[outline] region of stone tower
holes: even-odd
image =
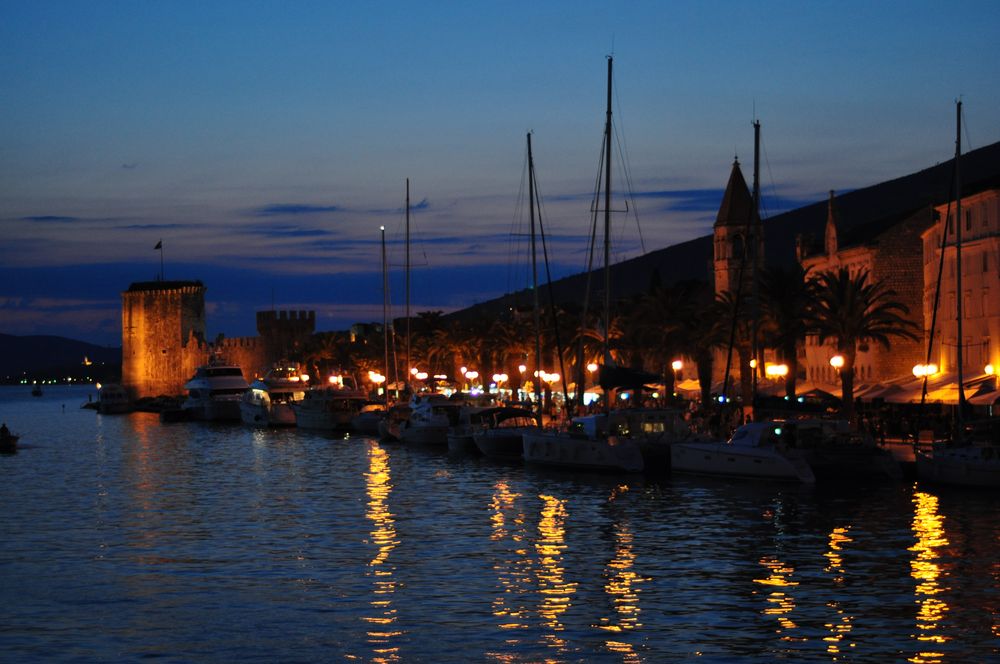
[[[207,348],[204,343],[206,325],[204,300],[205,288],[200,281],[155,281],[133,283],[122,295],[122,383],[133,399],[163,395],[177,395],[183,393],[183,385],[193,374],[196,368],[207,360]]]
[[[758,267],[763,267],[764,252],[762,225],[754,210],[753,199],[740,168],[739,160],[735,160],[713,230],[714,234],[714,253],[713,260],[715,291],[717,295],[727,291],[735,294],[742,273],[743,284],[742,293],[746,296],[750,295],[755,253]]]
[[[315,331],[315,311],[271,311],[257,311],[257,329],[269,360],[273,362],[283,359],[297,358],[303,345]]]

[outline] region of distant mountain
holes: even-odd
[[[121,348],[109,348],[63,337],[46,335],[20,336],[0,334],[0,381],[14,381],[26,374],[29,378],[56,378],[70,376],[78,377],[90,372],[106,381],[108,375],[120,375]],[[92,363],[89,367],[84,367],[84,357]]]

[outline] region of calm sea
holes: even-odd
[[[618,478],[541,471],[358,438],[340,439],[292,430],[257,431],[239,426],[161,424],[155,415],[102,416],[79,407],[94,389],[57,387],[36,398],[24,387],[0,387],[0,417],[23,438],[19,452],[0,456],[0,648],[3,661],[119,661],[154,657],[167,661],[438,661],[571,662],[760,661],[970,662],[1000,659],[1000,521],[996,495],[903,483],[814,489],[753,482],[730,483],[698,478]]]

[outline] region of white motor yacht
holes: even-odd
[[[183,410],[189,419],[205,421],[240,421],[240,399],[249,386],[238,366],[212,363],[197,368],[196,373],[184,386],[188,394],[182,405]]]
[[[314,387],[305,392],[304,397],[293,405],[295,422],[299,428],[332,432],[338,430],[345,431],[351,428],[352,422],[367,401],[367,394],[358,388],[352,376],[334,375],[328,378],[324,385]]]
[[[254,426],[296,426],[295,414],[292,409],[294,403],[303,399],[307,377],[303,377],[297,364],[286,362],[278,362],[263,377],[253,381],[241,397],[240,406],[241,419],[244,423]]]
[[[710,475],[779,480],[797,481],[807,483],[815,482],[814,473],[800,450],[788,447],[782,437],[782,423],[772,422],[760,422],[741,425],[728,441],[678,441],[671,445],[671,455],[672,469],[676,471]]]

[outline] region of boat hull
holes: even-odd
[[[197,421],[216,421],[239,422],[241,419],[240,400],[226,400],[210,399],[208,400],[186,401],[182,407],[187,413],[189,419]]]
[[[671,466],[674,471],[698,474],[757,479],[796,481],[811,483],[815,481],[815,477],[810,467],[801,456],[787,456],[772,448],[742,447],[723,442],[677,442],[671,445]]]
[[[275,426],[296,426],[295,414],[289,404],[272,402],[270,406],[260,403],[250,403],[243,401],[240,405],[240,413],[242,421],[247,425],[264,427]]]
[[[995,448],[987,446],[968,446],[970,447],[936,448],[929,453],[921,451],[916,454],[917,475],[920,480],[951,485],[995,489],[1000,488],[1000,459]]]
[[[606,438],[591,438],[574,436],[569,434],[540,432],[522,434],[522,452],[525,463],[558,468],[633,473],[643,472],[644,467],[642,452],[637,442],[632,439],[620,439],[613,436]]]
[[[518,428],[513,428],[508,430],[500,429],[489,429],[477,432],[473,437],[477,448],[483,455],[490,458],[506,460],[521,460],[524,455],[524,438],[525,430]]]

